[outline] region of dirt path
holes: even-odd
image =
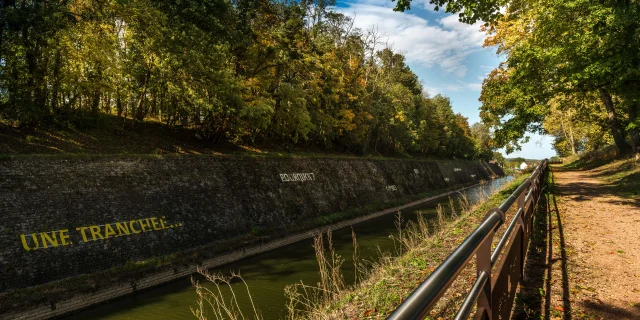
[[[556,196],[548,196],[546,208],[541,209],[539,223],[540,230],[537,239],[532,238],[525,275],[525,280],[521,287],[521,299],[515,310],[514,318],[521,319],[537,318],[550,319],[640,319],[640,201],[618,196],[616,190],[598,179],[599,171],[563,171],[555,167],[553,177]]]

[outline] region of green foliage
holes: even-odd
[[[640,100],[639,85],[640,67],[638,34],[640,34],[640,7],[637,2],[573,0],[569,1],[552,1],[512,2],[507,8],[505,14],[486,27],[490,35],[484,45],[497,47],[499,53],[505,54],[506,62],[492,72],[484,82],[481,97],[482,104],[481,119],[495,130],[496,146],[505,146],[508,152],[519,148],[521,142],[526,141],[526,132],[551,133],[556,139],[555,148],[562,155],[582,150],[594,150],[613,139],[621,151],[639,150],[640,140],[637,129],[627,123],[637,123]]]
[[[436,12],[443,8],[448,13],[459,13],[459,20],[466,23],[474,23],[480,20],[485,21],[492,21],[496,19],[500,16],[500,8],[509,2],[505,0],[429,0],[429,4],[433,5]],[[398,0],[394,11],[403,11],[411,9],[411,4],[412,0]]]
[[[492,155],[492,159],[496,161],[499,165],[504,167],[506,163],[506,159],[504,157],[500,152],[493,152]]]
[[[554,157],[549,158],[549,162],[552,163],[562,163],[563,161],[561,157],[557,156],[552,156]]]
[[[493,139],[488,126],[482,123],[476,123],[471,126],[471,132],[473,137],[475,152],[479,158],[486,160],[492,159],[494,155],[493,148]]]
[[[566,95],[560,94],[549,101],[550,109],[550,113],[545,119],[543,124],[546,133],[552,135],[554,138],[553,146],[559,156],[564,157],[575,155],[579,152],[596,150],[609,143],[613,139],[607,129],[607,115],[601,104],[593,94],[580,94]]]
[[[97,2],[75,1],[3,1],[0,22],[0,118],[21,126],[61,125],[74,128],[96,126],[103,114],[112,114],[124,119],[161,121],[169,126],[192,129],[199,138],[211,141],[250,144],[268,143],[310,145],[354,153],[410,154],[462,158],[486,157],[490,146],[483,142],[475,143],[466,118],[453,112],[448,98],[441,96],[429,97],[401,54],[380,46],[382,35],[374,28],[365,31],[354,28],[351,18],[330,10],[333,1],[310,1],[231,0],[195,1],[106,0]]]

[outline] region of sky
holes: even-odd
[[[425,89],[430,95],[443,94],[451,99],[453,109],[468,118],[470,124],[480,121],[478,108],[482,104],[478,101],[483,80],[490,71],[499,65],[504,58],[495,54],[495,48],[482,48],[486,34],[480,31],[481,22],[471,25],[459,22],[457,16],[433,11],[428,0],[412,0],[412,9],[404,12],[393,12],[394,3],[390,0],[338,0],[335,10],[354,18],[354,26],[364,31],[374,27],[386,37],[382,40],[395,51],[403,53],[411,69],[417,74]],[[529,159],[548,158],[555,155],[551,145],[553,138],[530,133],[531,140],[522,146],[522,150],[506,155],[504,150],[499,150],[508,157],[523,157]]]

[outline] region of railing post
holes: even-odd
[[[529,180],[529,186],[521,192],[517,199],[518,206],[516,210],[522,209],[522,213],[519,218],[519,223],[521,227],[519,232],[522,232],[522,240],[520,244],[520,274],[521,278],[524,277],[524,261],[526,257],[525,253],[527,248],[528,240],[528,229],[529,227],[527,221],[528,211],[526,207],[525,198],[527,194],[533,183],[533,181]]]
[[[491,246],[495,231],[494,229],[479,247],[476,253],[477,264],[477,274],[478,278],[484,271],[488,275],[488,279],[485,284],[477,300],[477,315],[481,312],[480,317],[475,316],[475,319],[485,319],[492,320],[492,286],[491,275],[492,271],[491,256]]]

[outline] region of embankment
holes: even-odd
[[[279,237],[319,225],[328,215],[364,207],[373,203],[387,203],[426,193],[432,194],[459,186],[489,179],[493,173],[501,174],[501,170],[493,165],[472,161],[378,160],[344,158],[283,158],[184,156],[152,157],[126,156],[114,157],[85,156],[81,157],[13,157],[0,159],[0,292],[5,293],[70,278],[125,268],[134,269],[140,261],[159,260],[182,264],[209,259],[192,252],[186,260],[182,253],[207,246],[214,252],[223,252],[232,240],[236,248],[243,246],[235,240],[249,235]],[[0,312],[12,307],[0,304]]]
[[[301,311],[302,319],[357,319],[366,318],[371,319],[386,318],[396,308],[459,246],[469,234],[479,226],[486,216],[487,211],[500,205],[529,175],[521,175],[485,200],[462,212],[448,216],[429,230],[427,237],[419,225],[419,231],[414,233],[416,229],[406,227],[404,234],[406,238],[403,255],[382,259],[361,277],[362,281],[347,289],[335,294],[330,301]],[[471,260],[469,265],[463,269],[461,273],[426,317],[426,319],[453,319],[459,307],[469,291],[476,276],[475,260]],[[507,212],[507,222],[496,230],[493,246],[497,244],[514,214],[513,209]]]

